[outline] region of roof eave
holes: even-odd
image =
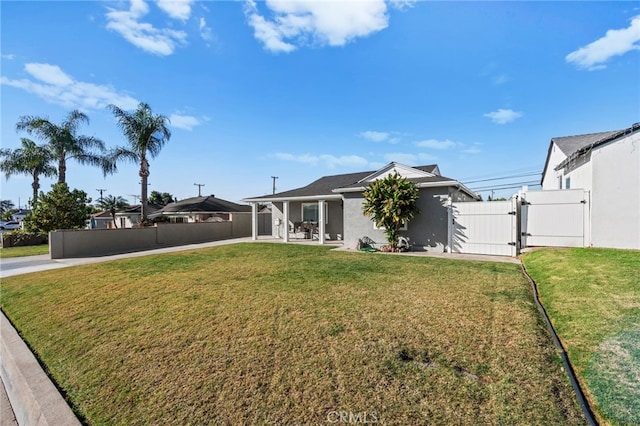
[[[329,200],[333,199],[336,200],[341,199],[341,196],[336,194],[327,194],[323,195],[298,196],[282,197],[264,197],[246,198],[243,201],[251,203],[282,202],[285,201],[310,201]]]

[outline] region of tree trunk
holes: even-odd
[[[31,201],[31,205],[33,209],[35,206],[37,199],[39,187],[40,187],[39,182],[39,177],[37,173],[33,173],[33,181],[32,185],[33,191],[33,197]]]
[[[112,218],[115,229],[118,229],[118,226],[116,220],[116,214],[115,216],[116,211],[114,210],[112,210],[110,211]]]
[[[58,161],[58,183],[65,183],[66,181],[66,160],[64,156],[61,156]]]
[[[142,224],[145,224],[147,220],[148,208],[148,194],[147,196],[148,188],[147,184],[149,173],[149,164],[145,157],[143,156],[141,163],[139,174],[141,181],[141,220]]]

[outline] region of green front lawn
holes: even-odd
[[[528,271],[538,284],[541,299],[564,345],[581,382],[587,389],[587,396],[595,406],[597,414],[602,423],[621,424],[640,424],[640,251],[601,249],[545,249],[526,254],[523,260]]]
[[[249,243],[116,261],[3,279],[2,307],[72,402],[74,410],[90,424],[329,424],[340,418],[388,424],[585,424],[571,388],[518,265],[330,251],[327,247]]]
[[[37,255],[48,254],[49,252],[49,244],[41,244],[43,245],[29,246],[23,246],[4,248],[0,248],[0,258],[20,257]]]

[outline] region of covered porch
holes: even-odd
[[[303,241],[320,244],[343,241],[343,204],[341,195],[333,194],[325,196],[297,197],[288,198],[250,199],[252,218],[252,240],[258,240],[259,236],[258,228],[258,219],[259,205],[266,202],[271,203],[272,217],[272,228],[271,239],[278,239],[284,242],[298,242]]]

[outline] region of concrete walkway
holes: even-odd
[[[0,379],[0,425],[30,424],[55,425],[80,424],[60,394],[41,368],[29,350],[4,315],[0,312],[0,319],[2,330],[0,334]],[[0,259],[0,278],[30,273],[75,266],[150,255],[183,251],[252,241],[251,238],[240,238],[206,243],[164,248],[138,252],[97,257],[52,260],[49,255],[45,255]],[[519,263],[519,259],[513,257],[439,253],[426,251],[402,253],[372,253],[368,255],[398,255],[442,258],[460,260]],[[281,239],[261,237],[257,242],[284,243]],[[337,250],[358,253],[357,251],[344,246],[341,242],[337,242]],[[290,241],[291,244],[317,245],[317,242],[307,241]]]

